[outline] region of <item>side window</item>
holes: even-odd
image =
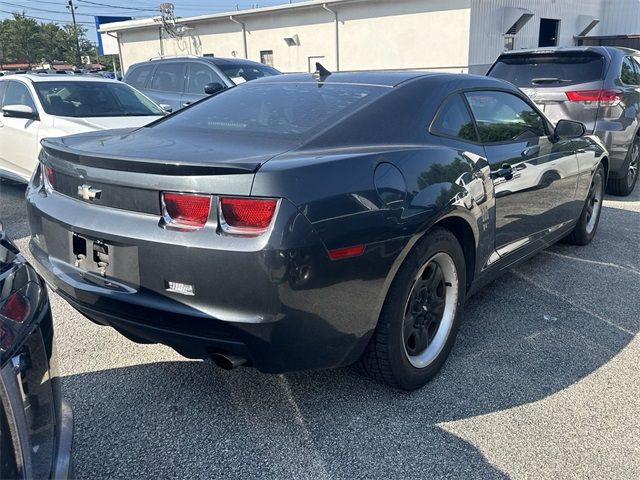
[[[518,97],[510,93],[495,91],[480,91],[478,92],[469,92],[465,94],[475,118],[480,138],[483,143],[493,143],[515,141],[546,135],[545,123],[542,117],[527,103]]]
[[[634,63],[632,57],[626,56],[623,60],[621,71],[620,78],[623,83],[627,85],[640,85],[640,73],[634,67]]]
[[[474,141],[478,141],[474,125],[467,108],[463,100],[460,95],[456,95],[449,98],[440,109],[434,122],[431,127],[431,131],[436,134],[459,138],[463,140]]]
[[[6,81],[2,82],[0,82],[0,108],[4,105],[3,100],[4,95],[8,82]]]
[[[210,83],[219,83],[224,86],[225,84],[221,78],[215,73],[211,67],[205,64],[197,62],[192,62],[188,64],[189,73],[186,93],[193,94],[204,94],[204,86]]]
[[[5,92],[3,106],[10,105],[25,105],[31,107],[34,112],[38,112],[32,96],[27,86],[17,81],[10,81]]]
[[[171,62],[158,65],[153,76],[150,87],[150,89],[173,92],[182,92],[184,83],[184,63],[176,62]]]
[[[133,69],[133,70],[127,77],[127,83],[137,88],[144,88],[148,80],[151,75],[154,65],[143,65]]]

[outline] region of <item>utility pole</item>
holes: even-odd
[[[80,48],[79,39],[79,32],[75,14],[75,9],[78,8],[73,5],[73,0],[68,0],[68,3],[67,7],[70,11],[72,16],[73,26],[73,31],[75,39],[76,53],[76,60],[78,66],[82,64]]]

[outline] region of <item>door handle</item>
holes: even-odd
[[[501,167],[496,173],[497,177],[505,178],[505,180],[511,180],[513,177],[513,170],[512,166],[506,163],[504,163]]]
[[[538,154],[540,151],[540,146],[538,145],[534,145],[523,150],[521,154],[521,156],[526,157]]]
[[[186,101],[188,102],[183,102],[182,106],[185,107],[190,105],[193,103],[190,101]]]

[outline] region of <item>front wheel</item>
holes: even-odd
[[[566,243],[583,246],[589,244],[595,235],[599,221],[602,209],[604,194],[605,174],[603,165],[599,165],[593,176],[587,198],[581,214],[573,231],[564,239]]]
[[[462,315],[465,293],[465,261],[462,249],[455,236],[446,229],[436,228],[427,234],[413,249],[398,272],[390,288],[381,313],[377,327],[361,360],[361,365],[366,374],[391,386],[407,390],[420,388],[436,375],[449,355],[454,342]]]

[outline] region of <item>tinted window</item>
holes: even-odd
[[[184,63],[175,62],[159,64],[155,71],[149,88],[156,90],[175,92],[182,92],[184,83]]]
[[[4,82],[0,82],[0,107],[4,105],[3,101],[4,93],[6,89],[6,85],[9,83],[5,81]]]
[[[112,82],[62,81],[40,82],[35,84],[45,111],[49,114],[58,116],[77,117],[137,116],[155,116],[163,114],[161,110],[147,98],[126,84]]]
[[[154,65],[144,65],[142,66],[136,67],[127,75],[126,82],[131,85],[138,88],[144,88],[152,72]]]
[[[436,119],[432,127],[434,133],[450,136],[472,141],[477,141],[476,132],[471,118],[462,98],[457,94],[446,101],[444,105],[440,110]]]
[[[31,107],[35,113],[37,111],[33,98],[27,86],[17,81],[9,81],[4,97],[4,106],[11,105],[25,105]]]
[[[374,86],[327,84],[320,86],[314,83],[258,83],[245,85],[227,90],[224,94],[214,96],[190,108],[173,115],[154,127],[171,131],[178,127],[184,127],[190,130],[235,132],[243,134],[252,133],[269,135],[298,136],[310,131],[317,132],[324,126],[348,114],[365,102],[382,94],[388,89]]]
[[[227,64],[218,66],[236,85],[248,81],[263,77],[278,75],[280,72],[266,65],[238,64],[237,65],[231,64]]]
[[[517,96],[504,92],[484,91],[482,92],[470,92],[465,94],[475,118],[480,138],[483,143],[488,143],[514,141],[535,137],[540,137],[546,135],[543,119],[532,107]]]
[[[547,54],[525,55],[512,55],[501,57],[487,75],[506,80],[519,87],[555,87],[596,81],[602,79],[604,60],[600,55],[593,53],[574,53],[570,54]]]
[[[624,57],[621,70],[620,78],[623,83],[627,85],[640,85],[640,72],[634,66],[634,62],[632,58],[627,56],[628,57]]]
[[[189,69],[187,88],[187,93],[194,94],[205,94],[204,89],[205,85],[212,83],[219,83],[224,86],[225,84],[219,76],[213,70],[210,66],[199,63],[190,63],[188,67]]]

